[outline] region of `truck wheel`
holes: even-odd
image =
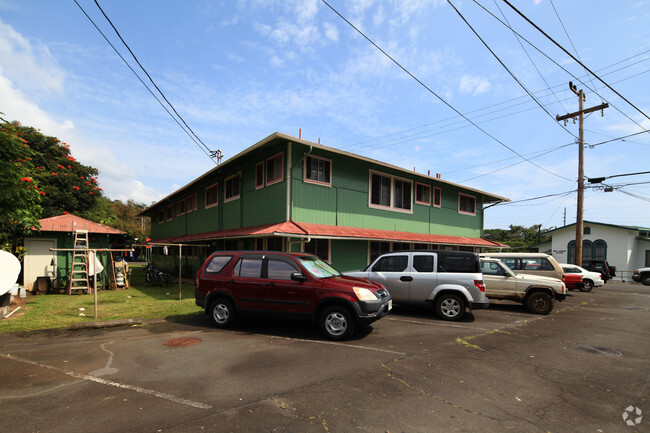
[[[350,337],[354,332],[356,323],[348,310],[342,306],[335,305],[327,308],[321,313],[319,320],[320,329],[327,338],[333,340],[344,340]]]
[[[583,287],[579,289],[581,290],[579,291],[585,292],[589,292],[593,289],[594,285],[594,283],[590,280],[584,280],[583,283]]]
[[[645,285],[648,286],[650,286],[650,274],[647,274],[643,276],[640,281]]]
[[[223,298],[221,298],[214,301],[210,306],[208,311],[212,322],[215,326],[222,328],[229,327],[233,322],[235,318],[236,314],[231,302]]]
[[[449,294],[443,294],[439,296],[435,303],[435,311],[443,320],[456,321],[460,320],[464,317],[466,306],[463,298],[455,294],[447,293]]]
[[[526,301],[526,307],[531,313],[544,315],[548,314],[552,311],[553,307],[553,298],[548,293],[542,292],[535,292],[528,297]]]

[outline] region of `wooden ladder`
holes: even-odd
[[[88,231],[79,229],[74,231],[74,248],[70,274],[70,278],[68,290],[68,294],[72,294],[73,291],[80,290],[88,293],[92,290],[89,283],[88,256]]]

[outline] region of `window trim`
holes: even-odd
[[[173,218],[173,205],[168,205],[166,208],[166,220],[167,222],[172,220]]]
[[[185,215],[186,211],[185,206],[185,199],[183,199],[177,202],[177,213],[176,211],[177,216]],[[181,213],[181,206],[182,204],[183,209]]]
[[[193,199],[194,201],[194,196],[193,194],[188,196],[185,199],[185,211],[186,213],[190,213],[193,212],[194,208],[194,204]]]
[[[432,204],[433,207],[441,208],[442,196],[441,188],[439,187],[433,187]],[[439,193],[439,200],[437,204],[435,199],[436,197],[436,191],[440,192]]]
[[[460,192],[458,194],[458,213],[466,215],[476,216],[476,196],[474,196]],[[461,196],[465,197],[470,198],[474,201],[474,212],[470,212],[462,210],[461,209]]]
[[[218,189],[219,185],[218,182],[216,182],[206,187],[204,197],[205,195],[205,204],[204,208],[207,209],[218,205],[219,199]],[[216,195],[215,202],[210,204],[208,204],[208,190],[212,189],[212,188],[216,189]]]
[[[226,177],[224,180],[224,203],[226,203],[239,199],[241,195],[241,180],[240,173],[239,173]],[[234,195],[230,197],[227,197],[228,193],[227,187],[228,181],[229,181],[234,178],[238,178],[239,186],[239,190],[237,195]]]
[[[374,170],[369,170],[369,180],[368,191],[369,195],[368,204],[370,208],[386,210],[403,213],[411,214],[413,213],[414,193],[414,181],[409,179],[403,178],[398,176],[390,175]],[[380,176],[390,178],[390,189],[389,206],[380,205],[372,203],[372,174]],[[395,179],[410,184],[410,209],[405,209],[399,208],[394,206],[395,186]]]
[[[268,186],[284,181],[284,151],[270,157],[265,160],[265,185]],[[279,156],[280,161],[279,166],[280,164],[280,174],[278,178],[269,181],[268,161],[278,158]]]
[[[255,186],[256,190],[260,189],[265,187],[266,175],[265,177],[266,171],[266,163],[265,161],[261,161],[256,164],[255,169]],[[261,165],[262,169],[261,176],[261,179],[258,178],[258,169]]]
[[[315,155],[307,155],[303,164],[303,182],[310,183],[325,186],[332,187],[332,161],[331,159]],[[329,182],[324,182],[316,180],[310,179],[307,176],[307,160],[308,158],[326,161],[329,163]]]
[[[415,191],[414,200],[416,204],[427,205],[427,206],[431,205],[431,186],[423,183],[417,182],[415,182]],[[424,187],[428,190],[427,197],[427,201],[419,201],[417,197],[418,197],[417,190],[418,186]]]

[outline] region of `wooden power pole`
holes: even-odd
[[[569,82],[569,88],[579,97],[579,111],[561,116],[556,116],[556,120],[560,121],[564,120],[566,125],[566,119],[578,117],[579,121],[579,139],[578,179],[577,212],[575,243],[575,263],[578,267],[582,265],[583,248],[583,211],[584,189],[584,114],[590,113],[596,111],[603,110],[609,106],[606,102],[597,106],[586,109],[582,108],[585,100],[585,96],[582,89],[578,91],[576,86]]]

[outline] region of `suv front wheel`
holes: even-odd
[[[531,313],[538,314],[547,315],[552,311],[553,307],[553,299],[550,294],[543,292],[535,292],[528,297],[526,301],[526,306]]]
[[[208,312],[212,321],[214,325],[218,327],[225,328],[231,325],[234,320],[236,314],[231,302],[223,298],[221,298],[214,301],[211,305]]]
[[[326,337],[332,340],[344,340],[350,337],[354,332],[356,324],[352,315],[345,307],[336,305],[325,309],[320,316],[319,321],[320,328]]]
[[[466,304],[464,300],[461,296],[450,293],[439,295],[435,303],[435,311],[443,320],[456,321],[460,320],[465,316]]]

